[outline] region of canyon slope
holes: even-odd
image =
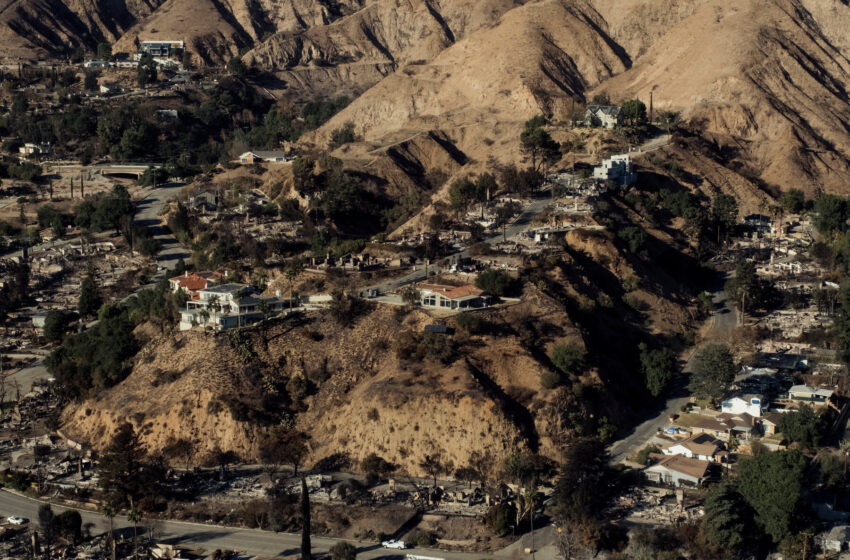
[[[219,64],[240,53],[268,90],[296,101],[343,94],[359,98],[324,127],[304,140],[305,147],[326,148],[331,131],[351,121],[365,144],[350,150],[353,161],[381,157],[393,146],[423,133],[446,136],[476,170],[489,161],[518,161],[516,136],[523,121],[542,112],[555,123],[567,121],[576,106],[596,93],[606,91],[615,102],[637,97],[648,103],[651,91],[655,108],[681,111],[694,131],[724,154],[720,163],[745,180],[753,190],[770,191],[792,187],[841,191],[850,183],[850,102],[847,91],[850,80],[849,39],[844,31],[850,23],[850,6],[829,0],[487,0],[398,0],[292,1],[133,0],[99,3],[88,0],[1,0],[0,5],[0,42],[6,59],[61,54],[80,45],[92,50],[99,41],[115,42],[116,50],[131,51],[134,39],[183,39],[196,64]]]

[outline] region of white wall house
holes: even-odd
[[[585,118],[585,123],[589,126],[597,125],[607,129],[612,129],[622,123],[622,112],[620,106],[610,106],[592,105],[587,107]]]
[[[267,307],[269,312],[276,314],[284,310],[288,303],[283,301],[277,296],[263,297],[249,285],[230,283],[197,291],[198,299],[188,301],[185,308],[179,310],[181,317],[180,330],[188,330],[197,326],[209,326],[218,331],[247,326],[261,321],[264,316],[263,306]]]
[[[761,417],[766,407],[766,403],[763,395],[755,394],[739,394],[728,397],[722,401],[721,408],[722,413],[739,414],[746,413],[755,418]]]
[[[644,469],[645,476],[650,480],[674,486],[699,486],[709,475],[710,461],[688,458],[681,455],[674,455],[665,458],[653,465]]]
[[[680,442],[674,443],[661,451],[666,455],[680,455],[689,458],[710,461],[714,460],[715,455],[722,449],[722,443],[710,435],[705,433],[700,433]]]
[[[638,174],[634,173],[630,155],[626,154],[615,155],[610,158],[605,160],[593,170],[593,178],[602,181],[612,181],[623,186],[627,186],[636,182]]]

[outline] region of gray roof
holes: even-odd
[[[288,157],[288,152],[284,151],[249,151],[254,155],[265,159],[284,158]]]
[[[587,106],[587,110],[594,113],[601,112],[605,114],[617,116],[621,112],[621,108],[618,106],[611,106],[593,105]]]
[[[204,292],[217,293],[230,294],[239,292],[243,290],[249,290],[253,291],[253,288],[251,286],[244,284],[228,283],[217,286],[205,289]]]

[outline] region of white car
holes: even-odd
[[[406,549],[406,544],[404,541],[394,540],[389,540],[381,542],[382,547],[392,549]]]
[[[17,525],[22,525],[26,523],[27,521],[26,519],[16,516],[11,516],[7,518],[7,520],[10,524]]]

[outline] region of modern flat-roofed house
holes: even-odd
[[[273,314],[282,311],[286,303],[277,296],[263,297],[250,286],[242,284],[229,283],[197,291],[198,297],[187,302],[186,307],[180,309],[180,330],[188,330],[198,325],[209,326],[218,331],[248,326],[262,320],[266,311]]]
[[[153,57],[169,57],[176,51],[184,49],[184,41],[141,41],[139,49],[139,54],[144,55],[149,55]]]
[[[621,107],[617,106],[589,105],[585,114],[585,123],[589,126],[600,126],[608,129],[612,129],[623,122]]]
[[[686,457],[682,455],[673,455],[661,459],[655,464],[644,469],[645,474],[649,480],[675,486],[698,486],[708,478],[710,462],[703,460]]]
[[[816,406],[826,405],[833,395],[833,391],[828,389],[813,388],[806,385],[795,385],[789,389],[788,397],[792,402],[807,403]]]
[[[284,163],[288,162],[292,159],[286,151],[249,151],[239,155],[239,160],[241,164],[268,163]]]
[[[738,393],[729,396],[722,401],[721,408],[722,413],[739,414],[746,413],[755,418],[761,417],[766,403],[763,395]]]
[[[687,439],[673,444],[662,450],[664,455],[680,455],[691,458],[709,461],[714,460],[717,453],[723,449],[723,443],[707,433],[702,433],[694,435]]]
[[[223,274],[213,271],[187,272],[182,275],[174,277],[169,279],[169,284],[172,291],[175,292],[182,290],[188,293],[194,299],[199,299],[199,291],[212,287],[212,285],[224,278]]]
[[[473,285],[455,286],[432,284],[420,284],[418,288],[420,293],[420,303],[424,308],[452,310],[477,309],[487,307],[491,298],[483,291]]]
[[[626,154],[615,155],[610,158],[603,161],[600,165],[595,167],[593,171],[593,178],[602,181],[612,181],[618,185],[627,186],[633,184],[637,179],[637,174],[634,173],[630,155]]]

